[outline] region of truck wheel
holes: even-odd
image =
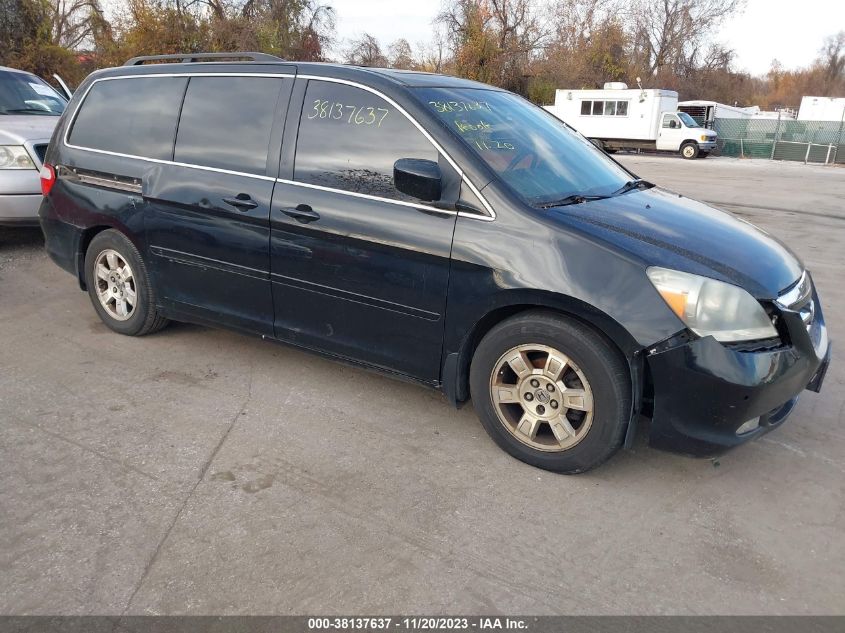
[[[85,278],[90,299],[102,321],[111,329],[119,333],[132,336],[139,336],[154,332],[164,327],[169,321],[157,313],[155,302],[155,294],[141,256],[131,241],[118,231],[110,229],[97,234],[90,243],[85,255]]]
[[[683,158],[688,159],[695,159],[699,154],[699,149],[697,144],[693,142],[686,142],[681,146],[680,151]]]
[[[547,311],[530,311],[504,321],[493,328],[481,341],[472,360],[470,371],[470,382],[473,405],[486,431],[496,443],[513,457],[539,468],[569,474],[584,472],[601,464],[617,451],[623,440],[630,414],[631,400],[630,382],[624,361],[616,350],[596,332],[578,322]]]

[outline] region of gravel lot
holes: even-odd
[[[642,440],[595,472],[577,477],[554,476],[511,459],[488,439],[469,406],[455,412],[438,393],[238,334],[177,324],[152,337],[135,339],[112,334],[99,320],[73,278],[47,260],[38,230],[0,230],[0,614],[304,614],[327,613],[832,614],[845,612],[845,411],[844,364],[836,356],[821,395],[807,392],[786,426],[715,461],[685,458],[648,449]],[[722,205],[791,244],[815,275],[833,340],[844,333],[845,287],[841,282],[845,249],[845,169],[711,158],[702,161],[619,155],[637,174],[677,191]]]

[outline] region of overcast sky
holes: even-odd
[[[809,65],[816,56],[825,37],[845,28],[845,0],[748,0],[745,11],[720,28],[714,37],[736,51],[736,68],[756,74],[763,74],[769,69],[772,59],[777,58],[787,69]],[[338,49],[342,51],[343,43],[366,32],[378,37],[384,45],[400,37],[407,39],[416,51],[418,43],[431,40],[431,22],[441,6],[441,0],[329,0],[336,10],[337,20]]]

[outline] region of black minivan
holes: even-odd
[[[427,73],[284,61],[267,55],[236,53],[147,57],[93,74],[78,88],[53,136],[42,173],[41,223],[51,259],[76,276],[102,320],[116,332],[136,336],[155,332],[172,319],[233,328],[381,370],[440,389],[455,406],[471,398],[485,430],[505,451],[532,465],[569,474],[591,469],[633,440],[638,423],[648,417],[651,444],[694,455],[711,455],[767,432],[784,421],[804,389],[819,391],[831,355],[823,313],[810,274],[790,251],[774,238],[721,211],[642,181],[549,113],[514,94],[475,82]]]

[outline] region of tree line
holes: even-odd
[[[118,65],[134,55],[255,50],[292,60],[332,61],[446,73],[478,80],[512,90],[540,103],[552,102],[555,88],[594,88],[608,81],[622,81],[634,86],[640,76],[643,86],[678,90],[682,99],[703,99],[769,108],[797,106],[802,95],[845,96],[845,30],[831,35],[822,43],[817,58],[804,68],[786,69],[775,59],[767,75],[754,76],[736,69],[735,52],[718,42],[719,28],[743,9],[743,0],[451,0],[444,3],[433,24],[430,40],[413,46],[404,38],[385,44],[367,33],[341,47],[336,40],[335,14],[328,0],[120,0],[107,19],[100,0],[0,0],[0,64],[29,70],[47,78],[56,72],[74,86],[95,68]]]

